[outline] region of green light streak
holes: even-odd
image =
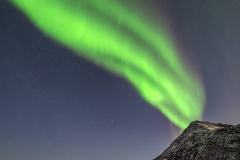
[[[153,28],[154,24],[146,24],[144,18],[135,16],[134,11],[132,11],[116,1],[112,0],[90,1],[92,0],[72,0],[68,1],[60,0],[11,0],[12,3],[25,13],[32,22],[46,35],[52,38],[67,47],[73,50],[79,55],[112,72],[127,79],[130,83],[134,85],[144,99],[163,113],[172,122],[183,129],[193,120],[200,120],[202,115],[205,98],[203,88],[199,80],[183,65],[171,38],[162,24],[162,28]]]

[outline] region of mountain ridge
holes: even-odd
[[[225,124],[200,121],[192,121],[189,125],[171,144],[163,153],[153,160],[196,160],[200,160],[204,159],[211,160],[219,159],[232,160],[237,159],[235,160],[240,160],[240,124],[236,125]]]

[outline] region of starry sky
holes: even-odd
[[[153,159],[163,152],[170,144],[178,133],[177,127],[173,124],[161,113],[141,98],[135,88],[125,80],[76,55],[70,50],[46,36],[35,27],[24,14],[7,2],[0,0],[0,129],[0,160],[7,160],[92,160],[142,160]],[[240,2],[236,0],[228,1],[206,0],[196,1],[188,0],[184,1],[164,0],[145,0],[140,3],[136,1],[130,2],[128,7],[143,6],[151,10],[154,21],[160,16],[169,25],[177,43],[181,48],[185,62],[200,74],[203,82],[206,96],[205,109],[203,115],[203,120],[217,123],[240,124],[240,118],[239,97],[240,93],[240,53],[240,18]]]

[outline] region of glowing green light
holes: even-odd
[[[133,12],[114,0],[103,0],[99,1],[91,0],[24,0],[11,0],[16,6],[22,10],[43,33],[76,52],[77,54],[114,73],[125,78],[136,87],[142,97],[152,105],[158,109],[175,124],[183,129],[193,120],[200,120],[205,99],[203,88],[199,80],[190,73],[182,64],[177,51],[170,37],[162,25],[162,28],[155,29],[153,24],[146,24],[144,18],[134,16]]]

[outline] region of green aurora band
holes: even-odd
[[[65,46],[73,50],[78,55],[128,80],[137,90],[144,99],[163,113],[169,120],[182,129],[186,128],[191,121],[196,120],[201,120],[204,107],[205,99],[204,91],[201,81],[184,65],[174,44],[169,32],[161,25],[156,29],[154,24],[150,25],[143,16],[136,16],[136,12],[115,0],[100,0],[102,1],[89,0],[10,0],[14,5],[26,14],[31,21],[46,35]]]

